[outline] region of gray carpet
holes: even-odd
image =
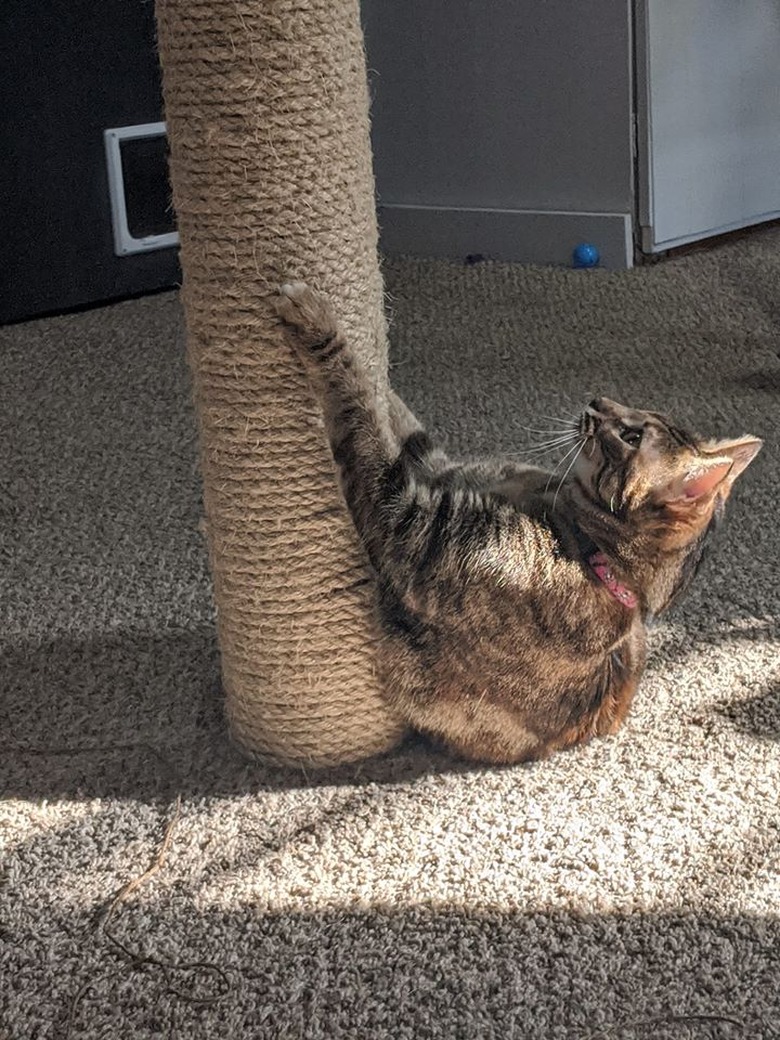
[[[735,494],[729,523],[693,595],[654,633],[651,665],[629,723],[620,735],[539,764],[505,770],[465,767],[414,741],[386,759],[312,778],[247,762],[228,743],[220,713],[218,670],[178,299],[173,293],[1,330],[0,517],[2,687],[0,836],[3,844],[1,1035],[5,1040],[44,1038],[393,1038],[676,1038],[780,1036],[780,615],[777,445],[780,393],[780,234],[776,231],[634,272],[618,274],[413,261],[388,264],[395,383],[455,450],[522,450],[544,416],[572,410],[596,393],[671,412],[710,433],[762,435],[767,446]],[[118,890],[152,864],[171,820],[165,861],[105,919],[104,911]]]

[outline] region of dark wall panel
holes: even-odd
[[[4,100],[0,113],[0,217],[2,260],[0,267],[0,321],[8,321],[143,292],[174,284],[180,278],[176,248],[119,258],[114,255],[102,130],[111,127],[158,121],[162,116],[160,81],[154,42],[154,9],[150,0],[49,0],[43,4],[22,0],[5,0],[0,6],[0,94]]]

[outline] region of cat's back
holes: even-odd
[[[550,652],[580,660],[600,651],[612,642],[623,619],[595,582],[577,543],[574,521],[566,515],[565,500],[556,512],[547,486],[549,474],[539,470],[484,465],[439,474],[422,504],[418,494],[414,528],[404,534],[402,516],[394,563],[381,585],[387,623],[402,613],[410,630],[428,633],[428,641],[437,654],[486,661],[497,660],[506,655],[515,660],[538,659]]]

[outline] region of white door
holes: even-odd
[[[653,252],[780,217],[780,0],[636,0],[637,74],[637,108],[639,155],[639,214],[642,250]]]

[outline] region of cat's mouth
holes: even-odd
[[[588,438],[595,437],[598,430],[602,422],[609,416],[610,412],[606,410],[606,406],[612,406],[613,410],[621,407],[603,398],[594,398],[582,412],[580,417],[579,428],[579,433],[581,437]]]
[[[590,406],[581,413],[577,430],[578,437],[583,443],[583,455],[590,460],[593,456],[598,443],[598,434],[601,418]]]
[[[590,406],[582,412],[577,429],[581,449],[577,454],[576,461],[573,470],[573,476],[585,485],[591,485],[601,456],[598,432],[600,421]]]
[[[580,418],[578,432],[581,437],[590,438],[595,436],[597,425],[597,420],[590,412],[584,411]]]

